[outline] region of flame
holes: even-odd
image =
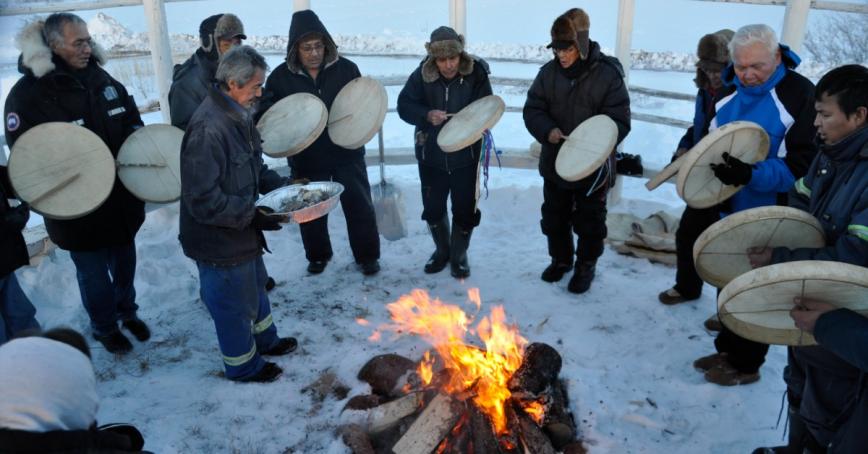
[[[494,306],[489,317],[484,317],[476,326],[475,331],[485,349],[465,343],[467,332],[475,332],[470,327],[473,321],[459,307],[442,303],[439,299],[431,299],[426,291],[417,289],[386,306],[391,314],[392,323],[381,327],[399,334],[415,334],[427,341],[436,349],[445,367],[453,371],[442,391],[452,394],[460,394],[470,392],[477,407],[488,416],[498,434],[507,432],[504,403],[511,395],[506,382],[520,365],[527,340],[519,334],[517,327],[507,324],[503,306]],[[429,374],[432,361],[427,356],[420,367],[420,375]],[[481,307],[478,289],[471,289],[468,293],[469,299]]]
[[[544,406],[540,403],[536,401],[531,401],[523,404],[523,409],[538,425],[542,424],[545,414],[545,410]]]
[[[371,323],[367,320],[362,318],[356,318],[355,320],[357,324],[361,325],[362,326],[367,326]]]
[[[420,377],[425,385],[430,384],[433,378],[433,365],[434,361],[431,357],[429,351],[426,351],[422,360],[419,366],[418,372]]]

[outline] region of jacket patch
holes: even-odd
[[[7,131],[12,132],[18,129],[20,125],[20,118],[16,112],[10,112],[6,118],[6,127]]]
[[[112,101],[118,99],[119,96],[117,91],[114,86],[108,85],[104,90],[103,94],[106,100],[108,101]]]
[[[72,123],[79,126],[84,126],[85,122],[84,123],[84,119],[79,119],[71,122]]]
[[[108,116],[114,116],[125,112],[125,108],[122,106],[117,108],[111,109],[107,111]]]

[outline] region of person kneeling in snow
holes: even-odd
[[[134,427],[127,424],[114,424],[97,427],[96,416],[99,405],[94,372],[87,343],[79,333],[71,329],[57,328],[37,336],[14,339],[0,347],[0,388],[2,394],[0,408],[0,451],[11,454],[24,453],[84,452],[97,454],[101,453],[140,452],[144,444],[143,435]]]
[[[217,84],[193,115],[184,136],[181,153],[181,181],[180,240],[185,254],[196,261],[199,272],[201,296],[214,321],[227,378],[239,381],[266,382],[276,380],[283,370],[274,363],[265,361],[260,355],[283,355],[294,351],[298,343],[293,337],[279,338],[272,319],[270,303],[264,287],[267,276],[262,255],[267,248],[263,230],[281,230],[280,219],[255,206],[256,197],[286,184],[288,180],[267,167],[262,160],[261,140],[253,121],[252,112],[261,94],[267,65],[263,57],[250,46],[239,46],[224,54],[216,73]]]

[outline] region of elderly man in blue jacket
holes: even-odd
[[[200,280],[200,294],[214,321],[227,378],[238,381],[268,382],[277,379],[283,370],[274,363],[265,361],[261,355],[283,355],[294,351],[298,343],[293,337],[279,338],[272,318],[269,300],[264,287],[267,276],[262,255],[267,248],[263,231],[280,230],[279,219],[255,204],[257,197],[287,183],[287,179],[270,170],[263,162],[261,140],[253,121],[252,111],[261,95],[267,65],[263,57],[248,45],[231,49],[223,57],[215,75],[217,83],[193,115],[184,136],[181,153],[181,178],[182,190],[179,237],[185,254],[196,261]]]

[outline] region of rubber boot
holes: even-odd
[[[450,230],[447,216],[444,216],[441,220],[433,224],[428,225],[430,232],[436,248],[434,252],[424,266],[424,272],[430,274],[442,271],[446,266],[450,259]]]
[[[467,278],[470,274],[470,270],[467,255],[467,251],[473,228],[465,229],[457,225],[453,221],[451,237],[450,254],[451,275],[456,278]]]

